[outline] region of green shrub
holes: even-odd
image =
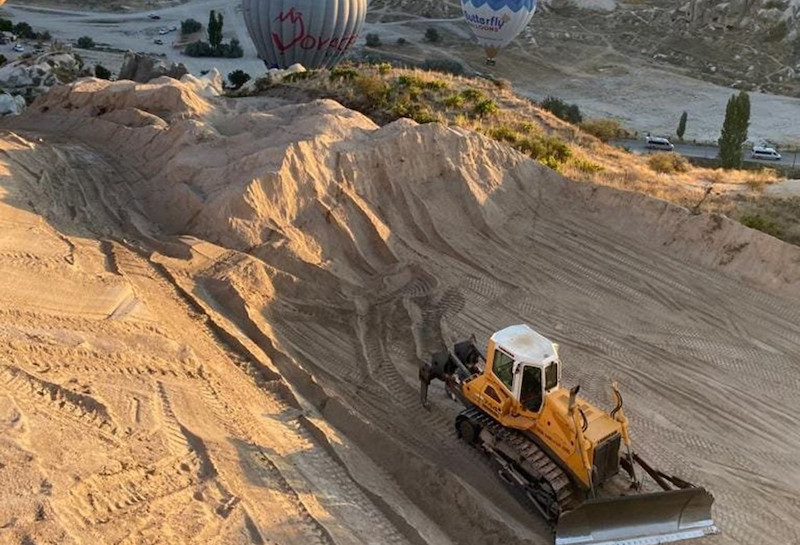
[[[602,171],[605,169],[600,165],[591,161],[573,156],[569,159],[569,164],[580,171],[591,174]]]
[[[674,152],[669,152],[665,153],[655,153],[648,158],[648,166],[656,172],[669,174],[679,172],[686,172],[690,168],[688,160],[684,157]]]
[[[354,82],[354,87],[366,101],[368,105],[374,108],[385,107],[389,104],[389,100],[391,91],[391,87],[385,83],[383,79],[376,75],[372,74],[360,75]]]
[[[426,30],[425,35],[425,41],[432,43],[437,43],[442,39],[437,29],[431,27]]]
[[[407,74],[398,75],[397,81],[398,85],[412,89],[420,90],[424,89],[435,90],[444,90],[450,88],[446,81],[438,80],[425,80],[416,76]]]
[[[111,71],[106,68],[100,64],[96,64],[94,72],[96,78],[102,79],[109,80],[111,76]]]
[[[582,130],[596,137],[602,141],[607,142],[613,139],[624,137],[627,133],[622,127],[618,121],[610,119],[590,119],[579,124]]]
[[[241,88],[245,83],[251,79],[251,76],[247,73],[240,69],[238,69],[233,71],[228,74],[228,79],[233,87],[237,89]]]
[[[407,40],[405,38],[401,37],[396,40],[397,45],[401,46],[407,44]]]
[[[345,67],[336,67],[331,70],[329,77],[330,81],[345,80],[352,80],[356,78],[360,75],[359,71],[353,68]]]
[[[20,22],[13,26],[13,32],[17,37],[25,39],[37,39],[38,35],[27,22]]]
[[[751,214],[749,215],[745,215],[740,218],[740,223],[750,228],[758,230],[771,235],[777,237],[781,234],[780,226],[775,221],[765,218],[759,214]]]
[[[406,74],[402,74],[398,76],[397,81],[398,85],[405,87],[416,87],[421,88],[424,84],[423,80],[413,75]]]
[[[91,37],[87,36],[81,36],[77,41],[77,47],[84,49],[92,49],[95,47],[95,43]]]
[[[192,43],[188,44],[184,50],[184,54],[193,57],[210,57],[241,58],[243,55],[243,48],[238,40],[233,39],[228,43],[221,43],[216,47],[207,42],[199,40]]]
[[[457,61],[446,59],[426,59],[421,66],[422,70],[435,71],[457,75],[464,75],[464,68],[462,64]]]
[[[439,117],[426,107],[423,107],[418,109],[413,113],[412,118],[415,121],[420,124],[430,123],[439,121]]]
[[[465,100],[476,102],[485,99],[485,94],[481,91],[477,89],[471,88],[467,88],[462,91],[461,94]]]
[[[384,75],[388,74],[392,70],[392,66],[389,62],[385,62],[377,65],[378,70],[379,74]]]
[[[449,84],[442,80],[433,79],[435,80],[429,80],[424,82],[424,88],[432,90],[444,90],[449,89]]]
[[[381,47],[382,43],[379,35],[374,33],[367,33],[366,36],[366,45],[369,47]]]
[[[492,128],[488,131],[488,135],[495,139],[495,140],[513,143],[517,143],[522,136],[512,128],[507,125],[500,125]]]
[[[496,114],[499,110],[499,108],[494,100],[490,99],[484,99],[477,102],[473,108],[473,114],[479,117],[483,117]]]
[[[464,106],[465,101],[464,97],[460,94],[452,94],[444,98],[443,104],[448,108],[460,108]]]
[[[578,124],[582,122],[583,118],[578,106],[575,104],[569,104],[559,98],[551,96],[547,96],[539,105],[540,107],[552,113],[557,117],[572,124]]]
[[[200,31],[203,25],[198,21],[191,18],[181,21],[181,34],[191,34]]]
[[[293,83],[310,79],[316,76],[317,72],[313,70],[309,70],[302,72],[295,72],[288,74],[282,78],[281,82]]]

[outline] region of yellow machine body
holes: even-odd
[[[527,432],[537,438],[540,444],[547,450],[587,489],[591,487],[591,468],[595,461],[595,447],[616,434],[622,435],[622,424],[608,414],[580,398],[576,399],[574,413],[583,415],[576,419],[569,411],[570,391],[558,385],[543,392],[541,405],[538,411],[531,410],[522,403],[494,371],[495,355],[499,353],[494,340],[490,339],[485,370],[464,383],[462,387],[464,396],[483,411],[491,415],[503,426]],[[504,348],[503,353],[512,355],[510,350]],[[558,360],[553,360],[554,365],[559,365]]]
[[[668,543],[717,533],[711,514],[713,496],[706,490],[653,467],[633,451],[621,394],[612,382],[615,406],[609,413],[578,397],[579,386],[568,390],[561,385],[561,363],[556,345],[526,325],[514,325],[495,332],[490,339],[486,356],[481,353],[473,338],[455,344],[453,349],[434,354],[432,360],[420,367],[421,401],[427,407],[428,386],[433,379],[444,380],[446,392],[466,406],[455,419],[456,435],[486,455],[502,480],[523,493],[555,528],[555,545],[631,545],[635,543]],[[645,492],[635,468],[639,468],[663,491]]]

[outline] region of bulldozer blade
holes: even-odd
[[[556,545],[657,545],[719,533],[711,517],[712,495],[700,487],[645,494],[624,496],[608,499],[598,499],[588,500],[575,509],[560,515],[556,529]]]

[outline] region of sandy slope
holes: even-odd
[[[713,543],[790,543],[800,537],[794,393],[800,385],[800,250],[721,218],[701,216],[637,195],[575,184],[479,135],[402,121],[378,130],[371,121],[330,101],[293,106],[256,99],[210,104],[175,82],[136,87],[92,81],[53,91],[19,119],[5,122],[1,251],[0,344],[0,541],[48,543],[548,543],[546,527],[514,501],[478,456],[456,441],[450,427],[457,408],[435,389],[431,414],[418,405],[416,365],[445,342],[474,332],[483,344],[493,329],[526,321],[562,344],[567,383],[579,382],[592,401],[609,404],[608,381],[620,380],[639,449],[663,468],[710,488],[717,498],[715,516],[724,533]]]

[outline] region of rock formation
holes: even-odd
[[[163,76],[167,76],[175,79],[179,79],[190,72],[183,63],[167,62],[151,55],[128,51],[125,55],[118,79],[130,80],[141,83],[146,83],[153,79]]]

